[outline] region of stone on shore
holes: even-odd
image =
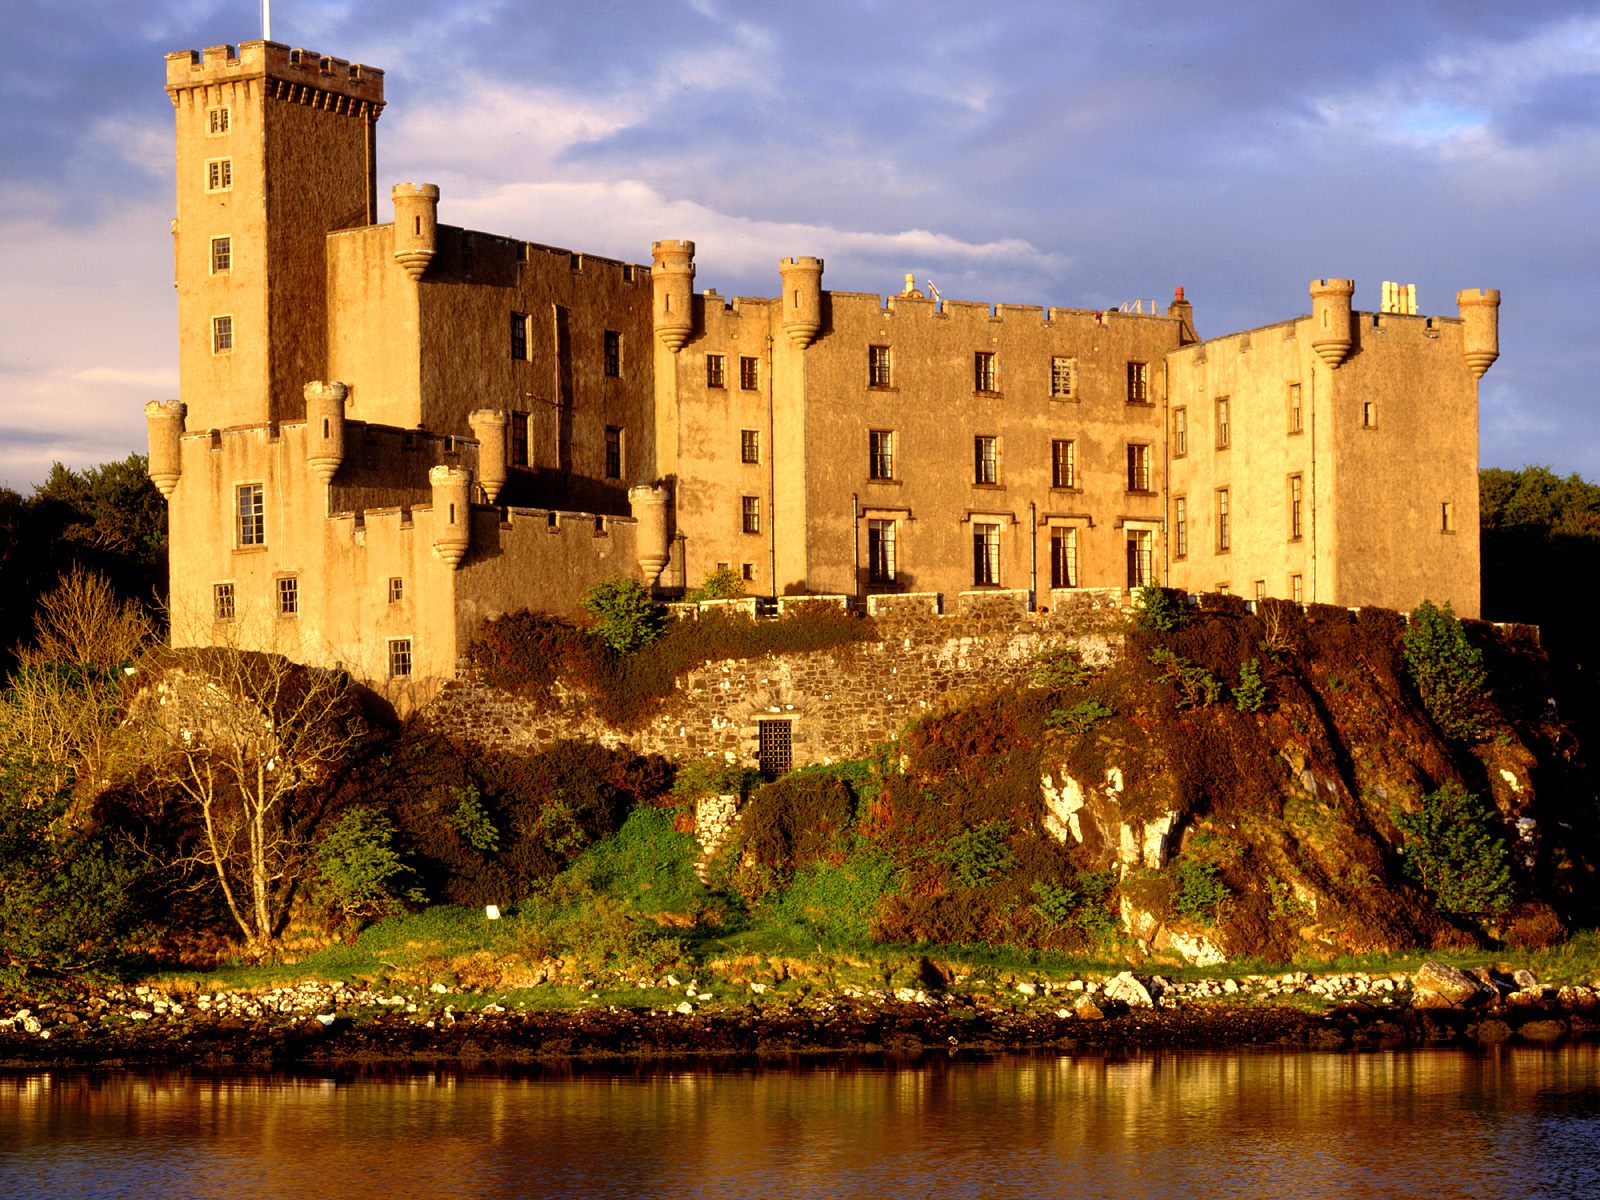
[[[1421,1002],[1421,995],[1426,992],[1444,999],[1448,1005],[1461,1005],[1478,995],[1480,988],[1478,982],[1461,970],[1444,964],[1428,962],[1422,965],[1413,977],[1413,987],[1418,996],[1415,1002],[1419,1008],[1431,1006]]]

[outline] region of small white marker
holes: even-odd
[[[501,919],[501,913],[498,906],[493,904],[485,905],[486,918],[489,920],[497,920]]]

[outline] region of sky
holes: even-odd
[[[1188,293],[1202,337],[1219,335],[1308,312],[1310,279],[1353,276],[1358,309],[1377,309],[1383,280],[1416,284],[1420,312],[1454,316],[1458,289],[1501,288],[1501,356],[1480,385],[1481,462],[1487,466],[1546,465],[1600,480],[1600,335],[1583,299],[1600,281],[1600,3],[1485,0],[1185,3],[1000,0],[547,0],[278,0],[271,11],[273,40],[384,68],[388,106],[378,126],[380,219],[392,181],[438,182],[443,222],[641,263],[657,237],[697,242],[697,286],[730,294],[775,295],[780,257],[823,255],[831,289],[894,293],[909,270],[951,299],[1093,308]],[[0,0],[0,114],[0,484],[27,491],[57,460],[78,468],[144,451],[143,402],[176,395],[176,305],[171,283],[173,112],[163,90],[165,53],[260,37],[259,0]]]

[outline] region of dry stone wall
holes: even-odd
[[[1111,589],[1051,593],[1049,607],[1030,612],[1026,592],[962,593],[947,614],[934,594],[872,597],[870,610],[881,637],[824,651],[714,662],[682,676],[655,716],[633,731],[617,730],[595,717],[581,696],[564,691],[542,705],[487,688],[468,674],[446,685],[421,717],[439,732],[484,749],[535,751],[564,738],[581,738],[683,761],[709,757],[757,766],[760,721],[788,722],[793,766],[852,759],[897,736],[910,720],[984,693],[1021,684],[1041,652],[1075,644],[1091,663],[1105,662],[1122,646],[1128,595]]]

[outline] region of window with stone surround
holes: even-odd
[[[1186,457],[1188,446],[1187,413],[1185,408],[1180,407],[1172,409],[1172,454],[1174,458]]]
[[[213,237],[210,242],[211,252],[211,273],[216,274],[230,272],[232,263],[231,252],[231,236]]]
[[[265,545],[264,514],[264,485],[257,483],[236,486],[237,546],[242,547]]]
[[[231,190],[232,180],[231,158],[219,158],[206,161],[206,192],[219,192]]]
[[[1055,526],[1050,529],[1051,583],[1052,588],[1074,588],[1079,586],[1078,546],[1079,532],[1076,526]]]
[[[1068,439],[1054,439],[1052,443],[1052,487],[1060,489],[1076,489],[1078,485],[1076,466],[1076,454],[1075,441]]]
[[[741,462],[747,464],[757,464],[760,460],[760,438],[759,431],[754,429],[741,429],[740,434],[740,452]]]
[[[624,460],[624,432],[621,426],[607,425],[604,432],[604,477],[613,480],[620,480],[623,474]]]
[[[979,392],[993,392],[998,391],[996,353],[987,351],[977,351],[974,356],[974,389]]]
[[[707,354],[706,359],[706,377],[707,387],[713,389],[721,389],[725,387],[726,356],[721,354]]]
[[[1218,553],[1228,553],[1231,549],[1231,498],[1229,488],[1220,488],[1215,492],[1216,540],[1216,549]]]
[[[389,639],[387,644],[388,676],[392,679],[406,679],[412,677],[413,665],[412,642],[411,638],[401,638],[397,639]]]
[[[885,388],[892,386],[890,347],[886,346],[876,345],[868,347],[868,387]]]
[[[992,435],[977,435],[974,440],[974,484],[979,485],[996,485],[998,481],[998,461],[997,438]]]
[[[741,356],[739,360],[740,374],[740,390],[757,390],[759,386],[759,360],[753,356]]]
[[[1173,541],[1173,558],[1178,559],[1186,558],[1188,549],[1188,518],[1186,497],[1175,497],[1174,502]]]
[[[876,480],[890,480],[894,479],[895,457],[894,433],[890,430],[869,430],[869,478]]]
[[[232,620],[235,616],[235,591],[233,582],[225,582],[213,584],[213,609],[214,619],[221,621],[226,620]]]
[[[1231,444],[1231,405],[1229,397],[1218,397],[1215,402],[1215,444],[1217,449],[1228,449]]]
[[[276,587],[277,608],[279,616],[290,617],[298,615],[298,581],[296,576],[283,576],[276,579]]]
[[[1151,402],[1149,385],[1150,375],[1148,362],[1130,361],[1126,365],[1126,402],[1130,404],[1147,404]]]
[[[1151,447],[1144,443],[1131,443],[1126,446],[1127,462],[1127,491],[1135,493],[1147,493],[1153,490],[1152,483],[1152,458]]]
[[[604,349],[603,364],[605,377],[620,378],[622,371],[622,335],[619,331],[607,330],[604,334]]]
[[[741,531],[746,534],[758,534],[761,528],[760,515],[760,500],[758,496],[747,495],[741,497]]]
[[[972,525],[973,547],[973,586],[998,586],[1000,582],[1000,525],[995,522],[974,521]]]
[[[233,323],[232,315],[220,315],[212,317],[212,351],[214,355],[230,353],[234,346]]]
[[[510,357],[517,361],[529,361],[528,337],[529,314],[513,311],[509,315]]]
[[[882,585],[891,584],[895,581],[897,569],[897,522],[892,519],[869,519],[867,544],[869,575],[869,582]]]

